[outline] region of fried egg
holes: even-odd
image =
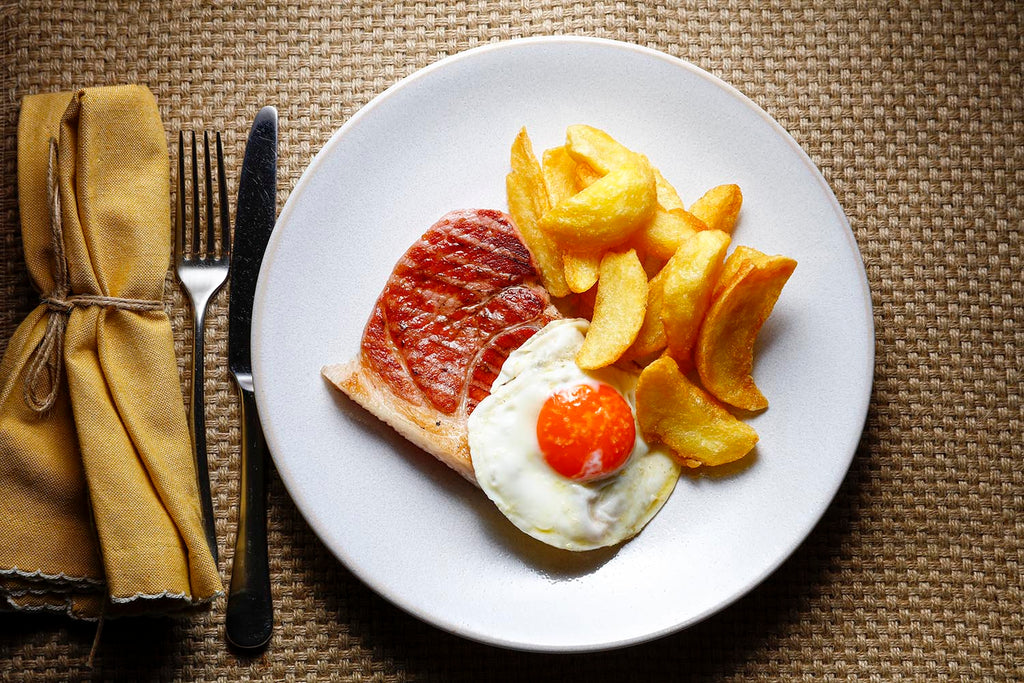
[[[468,432],[474,474],[485,493],[515,526],[534,538],[561,549],[580,551],[614,545],[635,535],[654,517],[672,492],[681,469],[665,447],[647,445],[634,418],[637,375],[612,367],[583,372],[573,360],[589,326],[585,319],[561,319],[548,324],[508,357],[490,392],[469,417]]]

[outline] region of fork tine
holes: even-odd
[[[191,170],[192,180],[192,231],[190,237],[190,253],[194,256],[200,253],[200,189],[198,177],[197,149],[196,144],[196,136],[194,130],[191,133],[191,152],[192,166]]]
[[[183,131],[179,131],[178,146],[178,188],[176,206],[175,233],[175,242],[174,246],[176,263],[180,263],[183,257],[183,238],[185,215],[185,193],[186,189],[185,172],[184,147],[184,138]]]
[[[204,157],[205,185],[206,213],[207,230],[206,235],[206,258],[211,259],[215,259],[216,249],[215,220],[214,209],[213,180],[211,169],[211,162],[210,141],[208,132],[204,131]]]
[[[232,237],[231,231],[225,168],[224,167],[223,150],[221,138],[219,131],[216,135],[216,153],[218,178],[221,238],[221,250],[222,258],[226,259],[230,254],[230,249]]]

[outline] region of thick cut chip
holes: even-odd
[[[678,193],[675,189],[656,167],[654,170],[655,176],[657,195],[657,200],[660,206],[666,210],[671,211],[678,209],[683,210],[684,205]]]
[[[581,293],[590,290],[598,281],[599,271],[601,260],[601,254],[592,252],[580,253],[566,252],[563,256],[564,273],[566,282],[569,290],[575,293]]]
[[[651,217],[657,205],[653,174],[649,163],[642,157],[636,155],[588,187],[551,208],[541,219],[540,227],[554,238],[567,251],[594,252],[617,246],[624,242]]]
[[[721,401],[745,410],[760,410],[768,407],[768,401],[753,381],[752,372],[754,346],[758,333],[771,312],[786,282],[796,267],[796,260],[783,256],[769,256],[748,247],[740,246],[731,254],[723,269],[723,278],[701,327],[694,353],[695,366],[702,382],[709,392]]]
[[[577,191],[585,189],[601,178],[604,174],[599,172],[585,162],[580,162],[576,164],[575,175],[575,183]]]
[[[567,149],[579,163],[585,163],[600,173],[607,173],[624,162],[633,152],[602,130],[586,125],[572,125],[567,128]],[[666,210],[683,209],[684,205],[676,190],[657,169],[653,169],[655,177],[658,203]]]
[[[566,147],[568,151],[578,162],[587,164],[600,173],[606,173],[626,162],[634,153],[602,130],[586,125],[570,125],[566,131]]]
[[[536,261],[543,285],[553,297],[564,297],[570,292],[564,278],[561,248],[553,238],[540,229],[539,224],[541,217],[548,212],[550,205],[542,171],[533,151],[531,143],[524,126],[518,133],[511,148],[511,171],[506,178],[506,188],[510,214],[524,241]]]
[[[743,245],[738,245],[725,261],[721,270],[713,292],[712,299],[718,298],[728,282],[732,279],[741,268],[747,266],[749,259],[742,258],[754,250]]]
[[[645,439],[665,443],[684,464],[691,465],[696,461],[703,465],[716,466],[735,461],[749,453],[759,439],[755,430],[731,414],[711,396],[687,379],[672,358],[663,356],[647,366],[641,373],[636,388],[637,418]]]
[[[691,206],[690,212],[704,222],[709,229],[718,230],[731,234],[735,227],[742,202],[742,194],[738,185],[731,184],[717,186],[709,190]]]
[[[566,147],[562,146],[546,150],[543,154],[542,161],[542,171],[551,206],[557,205],[577,192],[576,181],[576,173],[577,163],[568,153]]]
[[[665,261],[671,258],[680,245],[696,233],[707,228],[700,219],[683,209],[666,210],[659,206],[655,211],[651,220],[634,235],[632,242],[639,251]]]
[[[648,282],[648,298],[644,321],[633,343],[624,355],[626,358],[638,360],[648,358],[661,351],[666,347],[667,341],[661,316],[663,301],[663,282],[666,272],[662,270]]]
[[[692,367],[692,351],[697,339],[701,323],[709,307],[730,240],[729,235],[715,229],[698,232],[682,244],[663,269],[665,276],[663,284],[664,289],[661,316],[667,340],[668,351],[679,364],[688,370]]]
[[[574,360],[581,369],[594,369],[610,365],[620,358],[633,343],[643,323],[647,304],[648,286],[647,276],[634,249],[623,253],[609,252],[602,258],[592,321],[583,343]]]

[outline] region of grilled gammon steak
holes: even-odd
[[[412,245],[396,265],[366,324],[358,355],[348,362],[324,367],[321,374],[352,399],[414,443],[475,483],[467,438],[467,418],[479,402],[486,397],[507,356],[551,320],[561,317],[540,282],[533,259],[509,217],[498,210],[456,210],[445,215]]]

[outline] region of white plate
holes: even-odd
[[[604,40],[557,37],[499,43],[461,53],[421,70],[378,96],[337,131],[301,177],[281,214],[261,269],[254,311],[254,370],[259,413],[276,466],[296,505],[328,548],[365,583],[401,608],[452,633],[496,645],[538,651],[596,650],[636,643],[678,630],[719,610],[758,584],[802,542],[826,509],[848,469],[865,420],[873,371],[873,324],[866,276],[850,227],[831,191],[808,157],[778,124],[734,88],[691,65],[652,50]],[[479,491],[432,458],[414,448],[321,380],[320,367],[355,355],[364,323],[398,256],[443,213],[458,207],[507,208],[504,187],[510,144],[519,127],[527,124],[537,151],[562,143],[567,124],[595,124],[651,158],[689,203],[712,185],[736,181],[744,191],[744,205],[733,243],[792,256],[800,262],[760,337],[754,375],[772,407],[750,421],[762,437],[750,466],[721,475],[683,476],[663,511],[635,539],[615,549],[576,554],[550,549],[518,532]]]

